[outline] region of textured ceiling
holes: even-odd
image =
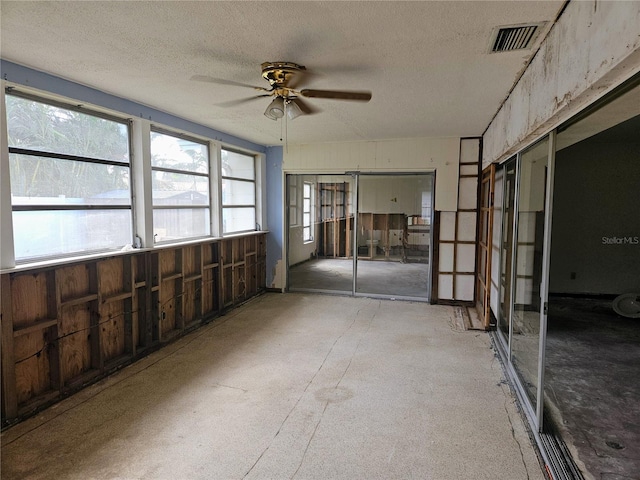
[[[314,99],[308,101],[323,111],[316,115],[300,117],[288,124],[288,143],[300,143],[440,136],[472,136],[482,134],[534,50],[488,54],[493,27],[554,20],[565,1],[463,2],[376,2],[160,1],[28,2],[1,0],[1,55],[4,59],[90,86],[264,145],[280,144],[281,124],[262,115],[270,99],[264,98],[226,109],[216,104],[257,94],[252,90],[234,86],[195,82],[189,79],[196,74],[267,87],[259,72],[262,61],[287,61],[305,65],[313,74],[305,87],[320,89],[370,90],[374,96],[369,103]]]

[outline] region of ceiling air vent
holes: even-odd
[[[494,32],[491,47],[491,52],[502,52],[527,49],[532,46],[541,29],[542,24],[528,24],[526,25],[517,25],[497,28]]]

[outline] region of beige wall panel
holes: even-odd
[[[446,272],[453,272],[454,244],[440,244],[439,253],[439,271]]]
[[[476,138],[471,139],[462,139],[460,143],[460,163],[472,163],[470,162],[479,163],[480,145],[480,139]]]
[[[477,209],[477,201],[478,195],[477,188],[478,182],[477,178],[471,178],[465,177],[460,179],[459,194],[459,198],[458,209]]]
[[[440,274],[438,277],[438,298],[441,300],[453,300],[453,275],[446,275]]]
[[[475,266],[475,246],[467,244],[458,244],[456,252],[456,272],[474,272]]]
[[[451,241],[455,240],[455,228],[456,216],[455,212],[442,212],[440,216],[440,240],[447,240]]]
[[[475,242],[476,238],[476,212],[460,212],[458,215],[458,241],[471,241]]]
[[[456,275],[455,296],[455,300],[466,301],[473,301],[474,295],[475,275]]]
[[[478,175],[478,166],[476,165],[460,165],[460,175]]]

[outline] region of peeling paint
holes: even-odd
[[[599,4],[585,1],[581,2],[570,2],[541,45],[541,53],[530,64],[488,127],[483,138],[483,167],[492,162],[504,160],[570,118],[601,97],[640,71],[640,39],[637,28],[640,17],[640,2],[607,2]]]
[[[273,278],[272,282],[269,286],[270,288],[281,289],[285,288],[285,284],[284,267],[283,262],[280,258],[272,270],[272,278]]]

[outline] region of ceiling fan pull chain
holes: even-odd
[[[288,120],[287,115],[284,116],[284,120],[285,126],[284,124],[285,134],[285,151],[288,155]]]

